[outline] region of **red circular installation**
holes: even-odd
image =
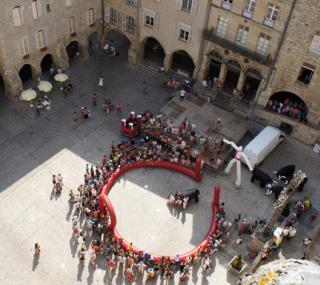
[[[201,161],[198,159],[193,170],[186,167],[164,161],[153,161],[137,162],[129,164],[117,169],[111,176],[108,181],[104,186],[99,197],[99,208],[101,212],[105,212],[107,210],[109,214],[111,222],[108,229],[114,231],[114,236],[116,240],[123,239],[122,245],[123,249],[127,249],[129,244],[126,240],[122,238],[116,229],[117,218],[114,209],[110,200],[108,197],[108,194],[112,187],[119,177],[128,171],[139,168],[152,167],[156,167],[163,168],[176,171],[184,174],[190,177],[196,181],[201,181]],[[199,249],[203,249],[207,247],[209,243],[209,239],[212,234],[216,231],[216,213],[219,208],[220,185],[214,188],[214,198],[212,204],[212,213],[211,224],[208,231],[203,240],[199,243],[190,251],[179,256],[181,261],[196,254]],[[151,259],[156,262],[160,262],[162,256],[152,253],[148,253],[151,255]],[[137,253],[141,252],[141,249],[132,246],[132,253]],[[174,260],[173,255],[169,259]]]

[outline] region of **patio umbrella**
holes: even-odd
[[[30,88],[31,89],[24,90],[21,94],[21,99],[25,101],[30,101],[36,98],[37,94],[36,91]]]
[[[53,87],[51,83],[48,81],[40,81],[38,85],[38,88],[39,90],[44,92],[47,93],[51,91]]]
[[[56,81],[61,82],[65,82],[69,78],[67,74],[61,73],[59,73],[55,75],[54,78]]]

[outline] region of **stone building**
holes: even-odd
[[[270,67],[276,56],[288,21],[293,1],[291,0],[287,1],[275,0],[271,2],[267,0],[239,0],[235,1],[229,0],[213,0],[207,27],[204,30],[204,48],[200,70],[199,79],[215,78],[219,80],[223,91],[230,94],[241,94],[242,100],[248,104],[254,100],[257,93],[259,93],[269,72]]]
[[[295,5],[282,46],[267,83],[258,100],[258,108],[256,108],[256,114],[261,117],[278,125],[283,122],[292,126],[292,135],[309,144],[313,144],[320,136],[320,95],[319,93],[320,81],[320,1],[314,0],[300,0],[295,2]],[[269,111],[264,108],[270,98],[273,102],[277,101],[283,104],[287,100],[303,108],[306,116],[302,118],[293,119],[281,112]]]
[[[23,88],[24,83],[38,75],[48,70],[52,64],[60,67],[64,69],[68,67],[72,58],[81,54],[85,56],[98,42],[98,32],[100,32],[101,14],[101,1],[97,0],[88,1],[84,0],[77,1],[71,0],[2,0],[1,6],[0,61],[0,74],[7,93],[11,95],[17,95]]]

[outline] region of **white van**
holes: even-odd
[[[247,155],[248,159],[253,167],[259,165],[267,156],[284,138],[284,133],[279,129],[271,126],[267,126],[244,148],[243,152]],[[245,162],[243,159],[242,161],[244,164]]]

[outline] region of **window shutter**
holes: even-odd
[[[141,9],[140,10],[139,21],[140,25],[144,25],[145,23],[145,9],[143,8]]]
[[[156,29],[158,27],[159,21],[159,17],[155,15],[154,17],[155,21],[154,19],[155,22],[154,27]]]
[[[37,5],[37,1],[32,1],[32,11],[33,19],[37,19],[38,17]]]
[[[188,43],[191,44],[192,40],[192,33],[190,28],[189,33]]]
[[[105,21],[109,23],[110,21],[110,7],[105,7]]]
[[[43,0],[37,0],[36,3],[37,10],[38,16],[39,18],[42,14],[42,5],[41,1]]]
[[[75,21],[74,17],[70,17],[68,21],[68,28],[69,34],[75,33]]]
[[[66,6],[68,7],[72,6],[72,0],[66,0]]]
[[[22,20],[20,12],[20,7],[16,7],[12,9],[12,14],[13,18],[14,26],[22,26]]]
[[[182,0],[176,0],[176,8],[177,10],[181,10],[182,6]]]
[[[29,48],[28,37],[27,36],[23,38],[23,45],[25,54],[23,55],[29,54]]]
[[[175,24],[175,35],[176,39],[179,39],[179,36],[181,24],[182,23],[178,22]]]
[[[127,16],[126,15],[122,15],[122,29],[125,30],[126,30],[127,26]]]
[[[42,31],[38,31],[36,34],[36,38],[37,46],[40,50],[42,47]]]
[[[314,53],[319,54],[320,54],[320,35],[318,35],[316,34],[313,39],[310,47],[309,50]]]
[[[197,0],[192,0],[191,15],[195,16],[196,14],[197,4]]]

